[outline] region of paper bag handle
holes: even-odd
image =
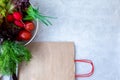
[[[87,63],[91,65],[92,67],[91,71],[89,73],[85,74],[77,74],[76,73],[75,78],[88,77],[90,77],[94,72],[94,65],[92,61],[90,60],[85,59],[81,59],[79,60],[75,60],[75,63],[81,63],[81,62],[83,63]]]

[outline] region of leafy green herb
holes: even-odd
[[[13,11],[15,7],[11,2],[8,2],[6,6],[6,9],[8,13],[13,13]]]
[[[14,6],[11,1],[12,0],[0,0],[0,25],[3,21],[3,18],[6,17],[7,13],[12,13],[14,8]]]
[[[10,41],[4,41],[0,47],[0,73],[5,74],[3,75],[8,75],[12,74],[16,72],[16,65],[23,61],[27,61],[27,62],[31,59],[31,55],[28,49],[24,46],[18,43]]]
[[[37,10],[39,9],[36,9],[31,6],[29,6],[26,12],[27,12],[27,14],[24,19],[25,20],[31,20],[38,19],[43,23],[48,26],[48,25],[52,25],[50,21],[49,22],[48,18],[53,18],[48,16],[44,16]]]
[[[14,7],[14,6],[11,1],[12,0],[0,0],[0,12],[1,16],[5,17],[6,15],[6,13],[11,13],[13,11]]]

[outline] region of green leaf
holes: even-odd
[[[25,20],[29,20],[33,19],[33,20],[37,19],[41,22],[48,26],[53,24],[47,19],[52,17],[44,16],[37,10],[39,9],[36,9],[31,6],[29,6],[26,12],[27,12],[27,14],[24,19]]]
[[[7,6],[6,7],[7,12],[8,10],[8,13],[12,13],[15,7],[11,2],[8,2]]]
[[[10,41],[4,41],[2,45],[0,47],[0,73],[4,75],[8,75],[12,74],[16,72],[16,65],[22,62],[23,61],[28,61],[26,62],[30,61],[31,57],[30,51],[24,46],[18,43]]]

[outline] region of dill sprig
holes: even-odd
[[[4,75],[10,75],[16,72],[16,68],[17,64],[18,64],[23,61],[27,61],[27,62],[31,59],[31,55],[28,49],[24,46],[18,43],[10,41],[6,40],[8,41],[4,41],[0,47],[0,73]]]

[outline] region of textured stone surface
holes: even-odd
[[[76,49],[76,59],[89,59],[93,61],[95,66],[95,71],[94,75],[88,78],[82,78],[77,80],[119,80],[120,78],[120,52],[120,0],[31,0],[35,5],[36,7],[39,6],[40,11],[44,14],[51,16],[57,17],[57,19],[53,19],[50,21],[54,24],[53,25],[48,27],[45,26],[40,23],[39,26],[40,26],[39,31],[35,40],[33,41],[41,41],[39,42],[46,41],[72,41],[75,43]],[[79,64],[77,68],[77,73],[79,73],[89,71],[88,65],[84,64]]]

